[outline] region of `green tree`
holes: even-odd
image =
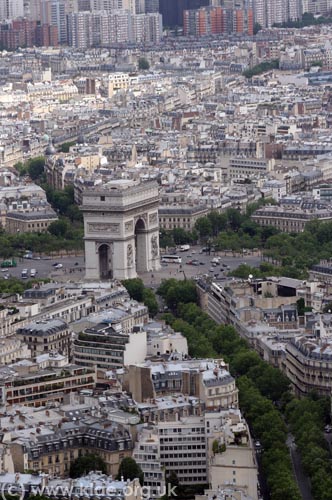
[[[189,303],[195,303],[197,300],[197,294],[196,287],[195,283],[191,280],[177,281],[179,280],[172,279],[168,280],[163,280],[157,291],[158,294],[163,297],[168,307],[173,311],[177,310],[178,306],[182,303],[184,304]]]
[[[121,462],[119,468],[118,474],[117,475],[117,479],[120,480],[123,476],[124,480],[128,480],[139,479],[141,485],[143,484],[144,476],[141,468],[137,463],[132,457],[125,457]]]
[[[155,295],[151,289],[147,288],[145,288],[143,292],[143,299],[144,305],[148,307],[149,313],[149,315],[153,317],[157,314],[159,309],[157,300],[156,299]]]
[[[219,443],[217,439],[215,439],[212,444],[212,451],[214,455],[218,453],[219,451]]]
[[[212,225],[210,220],[206,217],[200,217],[202,218],[198,218],[195,224],[195,228],[199,235],[202,240],[203,238],[203,240],[212,235]]]
[[[144,285],[143,281],[139,278],[132,278],[134,279],[129,279],[122,282],[125,287],[129,293],[130,297],[139,302],[143,302],[144,296]]]
[[[45,160],[44,157],[37,157],[28,161],[28,170],[30,178],[35,181],[40,181],[43,179],[44,173]]]
[[[159,242],[161,248],[171,247],[174,246],[173,233],[162,228],[160,229]]]
[[[138,69],[141,70],[149,70],[150,66],[150,65],[148,61],[145,57],[140,57],[138,61]]]
[[[19,174],[20,177],[27,175],[29,173],[27,164],[25,164],[21,162],[18,162],[14,164],[14,168],[16,169]]]
[[[60,145],[60,152],[67,153],[69,152],[70,148],[71,147],[75,145],[75,141],[68,141],[70,142],[66,142]]]
[[[193,242],[192,241],[192,237],[190,233],[186,231],[182,228],[174,228],[172,231],[173,240],[176,245],[180,245]]]
[[[255,36],[261,29],[262,31],[262,26],[257,22],[254,23],[254,27],[253,32]]]
[[[71,478],[77,478],[87,474],[91,471],[101,471],[102,473],[106,473],[106,465],[103,459],[97,455],[89,453],[83,456],[79,457],[70,464],[70,470],[69,474]]]
[[[65,219],[60,219],[58,220],[53,222],[49,225],[48,230],[49,233],[56,236],[65,237],[70,228],[70,226],[67,220]]]
[[[227,226],[227,218],[226,214],[221,214],[215,211],[211,211],[207,216],[211,224],[212,228],[212,232],[213,236],[217,236],[218,235],[220,231],[224,230]]]

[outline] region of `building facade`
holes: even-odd
[[[66,322],[59,319],[31,322],[24,327],[17,330],[17,334],[27,345],[31,351],[33,358],[48,351],[56,351],[69,357],[70,357],[71,341],[71,332]]]

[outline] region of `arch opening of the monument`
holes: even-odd
[[[135,228],[135,256],[136,272],[142,272],[146,271],[146,258],[147,254],[146,233],[146,228],[144,220],[141,218],[139,218],[136,223]]]
[[[98,250],[99,258],[99,263],[100,277],[101,279],[105,279],[112,278],[112,272],[110,268],[110,264],[111,250],[109,245],[107,244],[101,244]]]

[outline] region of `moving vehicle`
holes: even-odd
[[[214,257],[211,261],[212,264],[220,264],[221,259],[219,258],[221,257]]]
[[[30,273],[30,277],[33,278],[36,276],[37,272],[37,270],[35,269],[31,269]]]
[[[190,245],[186,244],[187,245],[181,245],[180,247],[180,251],[182,252],[189,251],[190,249]]]
[[[7,259],[9,260],[4,260],[1,264],[1,268],[3,268],[16,267],[17,265],[16,261],[13,259]]]
[[[163,255],[161,260],[163,261],[161,262],[170,263],[181,264],[182,262],[182,258],[176,255]]]
[[[56,268],[54,269],[59,269],[63,268],[63,265],[60,263],[56,264],[54,267]]]
[[[23,269],[21,273],[21,278],[24,279],[28,279],[28,269]]]

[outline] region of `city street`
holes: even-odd
[[[201,247],[196,246],[185,252],[176,252],[183,259],[181,264],[169,264],[162,263],[160,271],[152,273],[142,273],[140,276],[146,285],[158,285],[163,279],[174,278],[181,280],[193,278],[193,277],[206,274],[212,277],[216,275],[219,279],[227,276],[228,272],[238,267],[242,262],[254,267],[259,265],[261,260],[259,255],[233,255],[229,252],[225,257],[225,252],[213,253],[209,254],[201,253]],[[84,255],[54,258],[28,259],[16,259],[17,267],[13,268],[2,268],[0,274],[2,277],[8,275],[12,277],[21,278],[22,269],[28,269],[28,278],[32,269],[37,269],[37,278],[50,278],[62,281],[67,281],[81,279],[84,277],[85,272]],[[220,257],[220,264],[214,267],[211,262],[215,256]],[[195,259],[200,263],[196,266],[188,263]],[[57,270],[54,266],[56,264],[62,264],[62,268]],[[225,263],[225,267],[221,266]]]
[[[310,481],[308,477],[305,473],[302,465],[300,453],[298,451],[295,443],[294,436],[289,432],[286,444],[289,449],[292,462],[293,470],[296,480],[300,490],[301,494],[303,500],[313,500],[311,492],[311,488]]]
[[[62,280],[60,281],[75,279],[81,279],[84,275],[84,256],[70,256],[68,257],[62,257],[55,259],[49,259],[45,258],[41,259],[22,259],[16,258],[17,267],[9,268],[1,268],[1,277],[8,275],[12,277],[21,278],[22,269],[28,269],[28,278],[30,278],[31,269],[36,269],[37,273],[36,278],[52,278]],[[62,269],[55,269],[54,264],[62,264]]]
[[[218,252],[209,254],[200,253],[202,247],[196,246],[185,252],[178,251],[177,254],[183,259],[181,264],[169,263],[166,265],[162,263],[161,268],[159,272],[141,274],[141,277],[146,285],[158,285],[163,279],[174,278],[181,280],[195,277],[195,276],[207,274],[211,277],[217,275],[219,280],[227,276],[227,273],[236,268],[243,263],[253,267],[258,267],[261,261],[260,255],[252,255],[246,254],[242,256],[238,255],[233,256],[230,252],[225,257],[225,252]],[[211,261],[214,257],[220,257],[220,264],[213,268]],[[188,263],[194,259],[198,261],[199,265],[195,266]],[[229,268],[221,266],[225,263]]]

